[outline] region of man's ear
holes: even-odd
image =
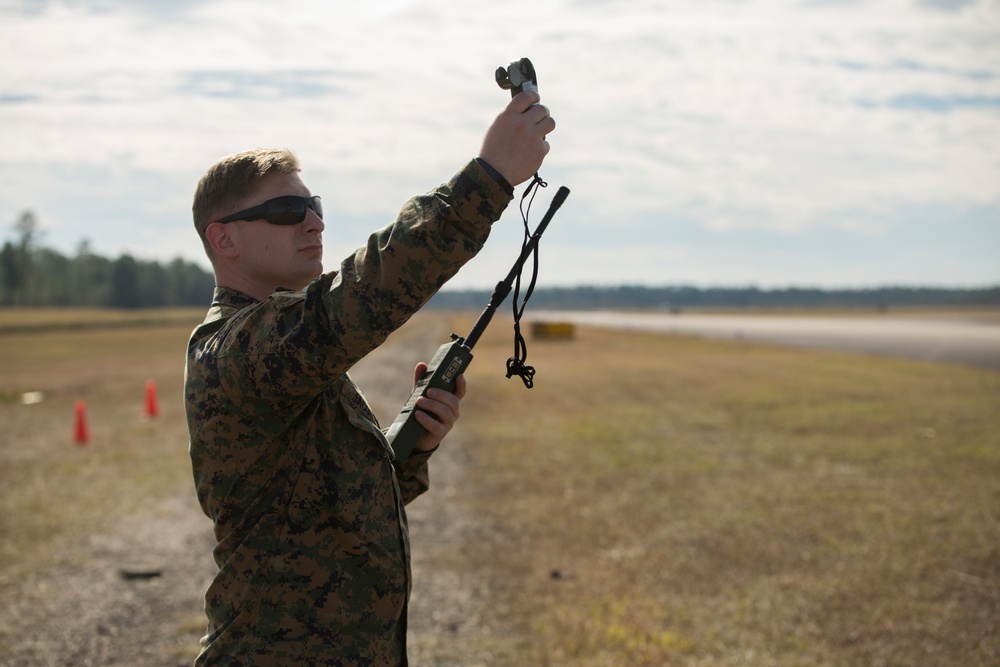
[[[236,242],[232,233],[234,231],[230,225],[213,222],[206,229],[206,238],[215,255],[222,257],[234,258],[238,256],[238,251]]]

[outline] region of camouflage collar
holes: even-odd
[[[216,285],[213,295],[213,299],[212,308],[220,307],[224,310],[234,310],[236,311],[259,302],[248,295],[233,289]]]
[[[218,321],[225,321],[241,310],[258,302],[250,296],[231,288],[216,286],[213,295],[213,301],[203,324]]]

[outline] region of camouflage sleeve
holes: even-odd
[[[330,295],[326,300],[330,310],[333,331],[346,348],[372,348],[373,337],[380,342],[427,302],[463,264],[478,253],[488,237],[491,223],[498,218],[511,198],[483,169],[476,161],[472,162],[447,184],[427,195],[411,199],[402,209],[396,223],[371,235],[366,246],[359,249],[342,263],[340,271],[333,277]]]
[[[298,404],[317,395],[402,325],[434,295],[436,291],[482,248],[492,227],[512,198],[474,159],[447,183],[430,192],[407,201],[394,223],[373,233],[366,244],[342,262],[339,270],[322,275],[303,291],[277,292],[258,307],[244,311],[230,322],[235,334],[227,338],[235,348],[232,355],[222,354],[228,367],[221,375],[231,396],[238,396],[250,412],[292,408],[280,400]]]
[[[405,461],[393,463],[396,468],[399,487],[404,504],[407,504],[428,490],[430,485],[428,462],[433,453],[437,451],[437,447],[425,452],[414,451]]]

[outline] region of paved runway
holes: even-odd
[[[687,313],[675,314],[656,312],[647,313],[598,311],[538,311],[528,314],[537,321],[566,321],[584,325],[704,336],[709,338],[771,342],[786,345],[824,348],[933,362],[952,363],[1000,371],[1000,312],[861,315],[753,315]]]

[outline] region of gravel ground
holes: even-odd
[[[185,485],[167,499],[125,519],[108,532],[92,535],[76,544],[68,544],[53,566],[5,585],[12,595],[2,602],[5,616],[14,620],[1,632],[14,639],[12,655],[0,656],[0,665],[14,667],[98,665],[105,666],[190,665],[197,652],[197,640],[204,628],[203,594],[216,569],[211,554],[214,543],[210,521],[200,512],[192,486]],[[488,656],[477,654],[503,634],[486,616],[487,578],[477,577],[461,559],[462,544],[482,530],[463,508],[462,497],[472,491],[463,485],[463,469],[470,463],[462,445],[459,427],[432,460],[432,490],[408,507],[413,545],[414,588],[410,612],[410,659],[416,667],[474,666],[486,663]],[[447,334],[428,323],[389,344],[361,363],[353,374],[369,396],[380,419],[391,419],[406,395],[414,363],[430,356]]]

